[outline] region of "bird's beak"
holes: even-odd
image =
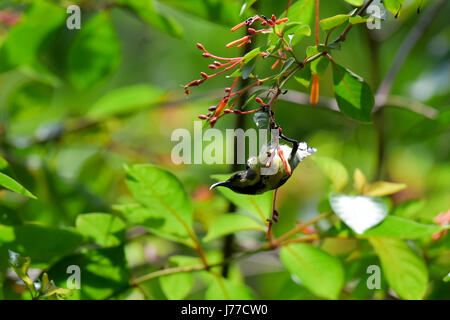
[[[228,187],[229,183],[230,183],[229,180],[224,181],[215,183],[212,186],[211,184],[210,190],[211,190],[219,186],[223,186]]]

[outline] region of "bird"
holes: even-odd
[[[271,190],[279,189],[291,176],[293,171],[303,159],[317,152],[316,148],[309,147],[306,142],[294,142],[293,148],[284,144],[273,147],[273,144],[269,143],[266,149],[261,151],[259,155],[251,157],[247,160],[246,169],[232,175],[228,180],[215,183],[209,188],[211,190],[217,187],[226,187],[237,193],[252,195],[261,194]],[[270,160],[270,154],[274,153],[273,158]],[[266,167],[269,160],[270,162],[270,167]],[[289,155],[285,161],[285,155]]]

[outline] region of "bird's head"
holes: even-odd
[[[210,190],[219,186],[226,187],[238,193],[247,194],[256,194],[260,188],[258,184],[261,181],[258,176],[259,176],[257,172],[250,168],[248,169],[234,174],[227,180],[213,184],[210,188]]]

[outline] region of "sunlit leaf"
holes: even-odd
[[[252,60],[253,59],[257,57],[261,52],[261,51],[260,47],[259,47],[252,50],[246,54],[244,55],[243,60],[245,64],[246,64]]]
[[[310,69],[312,74],[316,74],[321,75],[325,72],[329,64],[329,60],[322,56],[318,58],[317,58],[310,63]],[[321,52],[320,48],[316,46],[311,46],[307,48],[306,52],[308,57],[311,57]]]
[[[347,185],[349,177],[347,170],[340,162],[334,159],[328,157],[314,156],[313,159],[326,176],[330,179],[336,191],[340,191]]]
[[[342,287],[344,283],[344,270],[339,260],[320,249],[308,244],[299,243],[283,246],[280,252],[280,256],[283,263],[290,272],[298,277],[303,285],[317,296],[329,299],[338,299]]]
[[[125,223],[121,219],[110,214],[102,213],[90,213],[88,214],[82,214],[77,217],[76,226],[77,230],[86,237],[91,238],[98,244],[104,247],[118,246],[125,238]]]
[[[363,5],[364,1],[365,0],[344,0],[348,3],[354,6],[355,6],[359,7]]]
[[[390,238],[369,238],[369,240],[381,260],[382,268],[385,276],[389,284],[398,295],[404,299],[409,299],[413,300],[422,299],[427,291],[428,283],[428,272],[425,264],[423,260],[413,252],[411,248],[402,240]]]
[[[329,198],[332,209],[349,227],[357,233],[360,234],[378,224],[386,218],[388,211],[387,205],[381,198],[377,198],[365,196],[352,196],[341,194],[331,194]]]
[[[359,15],[355,16],[349,18],[349,22],[354,25],[356,24],[365,23],[369,20],[370,16],[365,17],[357,16]]]
[[[366,187],[364,191],[364,194],[368,196],[378,197],[390,195],[398,192],[406,188],[406,184],[400,183],[394,183],[382,181],[379,181],[374,183],[367,186]]]
[[[15,192],[26,196],[33,199],[37,199],[38,198],[16,181],[10,177],[0,172],[0,186],[4,186],[3,187]]]
[[[243,284],[236,283],[230,280],[223,278],[219,276],[216,276],[214,281],[210,284],[205,294],[205,299],[210,300],[250,300],[254,299],[253,293],[250,288]]]
[[[366,179],[365,175],[363,173],[360,169],[356,169],[354,172],[354,179],[353,177],[354,183],[354,187],[355,191],[359,194],[362,194],[367,182]]]
[[[406,0],[384,0],[383,3],[384,7],[389,11],[395,16],[397,17],[405,1]]]
[[[188,295],[192,288],[194,283],[194,278],[192,273],[188,272],[182,272],[180,273],[172,274],[164,276],[159,278],[159,282],[162,290],[168,299],[173,300],[182,300]]]
[[[140,203],[156,217],[160,218],[166,226],[166,230],[179,237],[185,238],[189,237],[192,231],[193,215],[191,202],[184,189],[180,181],[171,173],[163,169],[150,165],[134,165],[126,167],[126,182],[135,199]]]
[[[320,25],[322,29],[326,31],[336,27],[348,21],[349,17],[349,15],[345,14],[341,14],[320,20]]]
[[[432,234],[442,229],[438,225],[426,224],[419,223],[415,221],[395,216],[387,216],[381,223],[374,227],[364,232],[360,237],[389,237],[407,239],[411,239],[430,238]]]
[[[350,71],[337,64],[333,63],[333,69],[334,91],[337,103],[339,108],[343,113],[351,118],[364,122],[371,122],[371,111],[374,105],[374,96],[368,84],[361,78]]]

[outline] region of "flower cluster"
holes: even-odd
[[[234,110],[233,108],[241,96],[250,89],[256,86],[260,86],[263,82],[258,79],[251,85],[246,88],[234,91],[239,78],[239,76],[236,76],[231,87],[225,88],[226,95],[222,98],[218,104],[209,108],[210,112],[206,115],[199,115],[200,119],[209,121],[210,125],[213,126],[219,118],[229,113],[240,114],[246,114],[261,111],[263,107],[249,111]],[[227,44],[226,47],[229,48],[234,46],[241,47],[251,42],[253,37],[257,34],[261,33],[263,34],[275,32],[274,27],[288,21],[288,18],[277,19],[274,14],[270,19],[262,15],[256,15],[245,20],[231,29],[232,33],[246,25],[248,34],[241,38]],[[236,68],[242,69],[245,63],[245,56],[235,57],[221,57],[211,53],[201,44],[197,42],[197,47],[203,52],[202,56],[206,58],[210,58],[214,59],[213,63],[209,64],[208,68],[217,72],[208,75],[206,72],[200,72],[201,78],[193,81],[184,86],[186,95],[191,93],[190,88],[201,84],[209,79]],[[258,30],[252,27],[257,21],[261,22],[261,26],[266,26],[267,28]],[[281,59],[278,59],[272,69],[274,69],[286,56],[283,52],[279,52]],[[262,52],[257,55],[265,57],[271,54],[267,52]]]

